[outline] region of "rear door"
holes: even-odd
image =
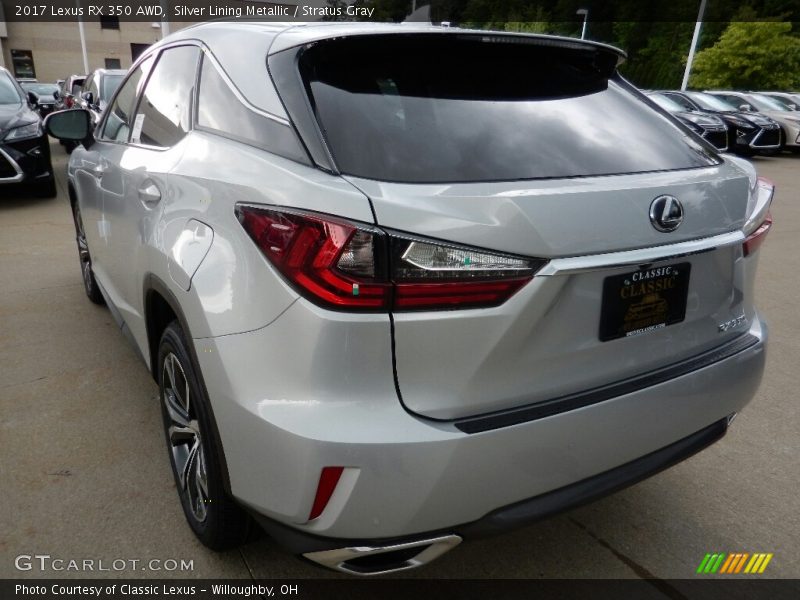
[[[110,143],[103,154],[106,160],[106,179],[114,184],[106,187],[104,207],[113,233],[105,265],[106,273],[115,291],[115,302],[128,326],[142,345],[146,342],[143,319],[142,274],[150,271],[152,234],[165,203],[169,203],[170,189],[168,174],[178,162],[184,151],[182,141],[191,128],[191,109],[200,50],[195,45],[169,47],[160,53],[147,78],[135,108],[125,143]]]

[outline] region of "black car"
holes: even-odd
[[[32,93],[37,97],[37,108],[39,113],[43,118],[55,109],[56,96],[59,91],[59,84],[50,83],[28,82],[19,82],[25,92]]]
[[[97,123],[103,111],[126,74],[128,70],[116,69],[97,69],[89,74],[83,84],[75,102],[75,107],[87,110],[91,115],[93,124]]]
[[[24,185],[32,186],[37,194],[47,197],[55,196],[56,188],[51,163],[50,150],[48,138],[43,129],[41,116],[31,107],[35,104],[35,95],[28,96],[5,68],[0,67],[0,185],[20,183]]]
[[[647,95],[662,108],[672,114],[699,135],[715,146],[719,150],[724,151],[728,149],[729,142],[728,137],[728,127],[720,117],[715,115],[686,111],[683,106],[661,93],[655,92]]]
[[[775,121],[764,115],[752,112],[743,112],[721,98],[701,92],[679,91],[663,91],[662,94],[679,105],[688,112],[694,112],[717,115],[727,124],[730,149],[735,153],[747,156],[758,153],[767,155],[776,153],[780,150],[781,140],[781,128]]]

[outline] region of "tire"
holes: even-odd
[[[161,338],[158,351],[158,379],[163,420],[168,452],[178,494],[187,522],[201,543],[214,550],[219,551],[236,547],[247,541],[251,528],[251,518],[225,493],[221,456],[213,434],[213,422],[208,400],[196,373],[185,337],[177,321],[173,321],[165,330]]]
[[[43,198],[54,198],[57,194],[57,189],[55,180],[56,179],[52,178],[44,182],[36,183],[34,189],[36,196]]]
[[[73,205],[73,217],[76,233],[76,240],[78,248],[79,259],[85,292],[90,301],[96,304],[101,305],[106,304],[95,278],[92,267],[92,262],[81,216],[77,201]]]

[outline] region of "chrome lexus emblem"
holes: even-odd
[[[650,219],[653,226],[656,230],[663,232],[670,232],[675,230],[679,227],[683,220],[683,209],[682,205],[678,199],[669,195],[662,195],[653,200],[650,207]]]

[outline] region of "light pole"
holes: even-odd
[[[584,17],[581,35],[581,39],[585,39],[588,17],[588,13],[589,13],[588,9],[582,9],[577,9],[576,14]]]
[[[705,9],[706,0],[701,0],[700,6],[692,40],[688,57],[685,71],[681,86],[682,91],[686,90],[691,71],[693,61],[701,27]]]

